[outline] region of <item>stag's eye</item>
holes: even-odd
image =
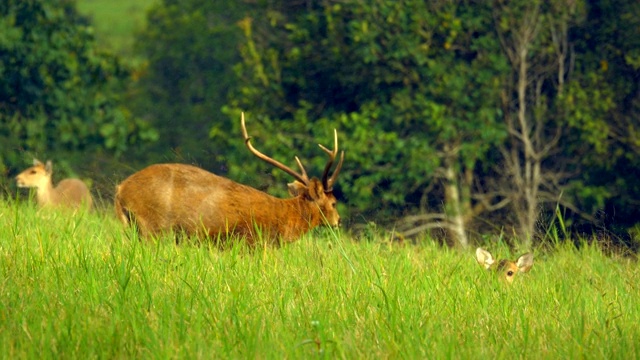
[[[514,275],[514,272],[511,270],[510,269],[507,273],[507,277],[508,276],[510,277]]]
[[[31,174],[35,174],[38,172],[35,170],[33,170],[29,173]]]

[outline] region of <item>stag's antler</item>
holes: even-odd
[[[330,192],[341,169],[343,163],[344,157],[344,151],[341,152],[339,163],[337,165],[335,170],[330,178],[328,178],[329,172],[332,166],[336,156],[338,152],[338,136],[337,131],[338,130],[334,129],[334,147],[333,151],[329,150],[324,145],[318,144],[321,149],[326,152],[329,156],[329,160],[326,165],[322,177],[322,181],[325,192]]]
[[[310,182],[309,178],[301,162],[297,156],[294,157],[302,173],[298,173],[293,170],[280,162],[265,155],[253,147],[250,142],[250,138],[246,129],[244,115],[242,112],[241,117],[241,123],[243,135],[245,143],[248,148],[255,156],[271,165],[284,171],[294,177],[295,179],[308,186]],[[323,182],[324,185],[324,179]]]

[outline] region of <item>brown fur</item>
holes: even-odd
[[[59,182],[57,186],[53,188],[52,177],[52,165],[50,161],[47,161],[46,165],[35,159],[34,160],[34,165],[20,173],[16,178],[18,187],[37,188],[37,202],[40,207],[51,206],[65,207],[75,209],[85,205],[87,209],[91,208],[93,201],[87,186],[80,179],[65,179]]]
[[[144,237],[156,235],[172,231],[182,232],[194,236],[227,237],[231,235],[244,236],[251,244],[255,239],[259,230],[265,238],[292,241],[311,229],[326,222],[329,226],[337,226],[340,219],[335,206],[336,200],[332,192],[325,192],[321,181],[315,178],[311,179],[308,187],[297,181],[289,185],[290,191],[295,197],[288,199],[279,199],[260,191],[190,165],[178,164],[156,164],[148,167],[132,175],[116,187],[115,208],[118,217],[126,225],[136,224],[140,233]]]

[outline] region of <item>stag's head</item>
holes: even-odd
[[[295,181],[288,184],[288,189],[291,196],[297,197],[313,204],[320,212],[323,222],[331,226],[338,226],[340,222],[340,217],[336,207],[337,201],[333,193],[333,186],[341,169],[344,158],[344,151],[341,152],[339,160],[332,174],[331,170],[338,154],[338,137],[337,130],[334,129],[334,149],[330,150],[321,144],[317,145],[327,154],[329,158],[325,166],[321,179],[314,177],[309,177],[302,163],[299,158],[295,156],[300,172],[297,172],[276,160],[269,157],[260,152],[252,146],[245,124],[244,113],[242,113],[241,120],[241,124],[245,143],[248,148],[255,156],[269,164],[284,171],[293,177]]]

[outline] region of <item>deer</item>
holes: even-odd
[[[37,202],[40,208],[49,207],[67,208],[76,210],[84,206],[88,210],[92,208],[93,200],[89,190],[85,183],[79,179],[71,178],[61,180],[54,188],[52,179],[53,169],[52,163],[49,159],[44,165],[41,161],[34,159],[33,166],[28,168],[15,177],[18,188],[36,188],[37,194]]]
[[[241,117],[242,133],[246,147],[257,158],[293,177],[294,181],[287,185],[291,198],[283,199],[277,198],[254,188],[217,175],[195,166],[176,163],[153,164],[133,174],[117,185],[114,203],[117,217],[126,226],[135,226],[141,238],[157,237],[170,232],[196,238],[227,239],[235,236],[251,245],[261,238],[272,242],[285,243],[294,241],[312,229],[321,225],[339,227],[340,220],[333,188],[344,161],[343,150],[334,171],[330,176],[338,151],[338,133],[334,128],[334,147],[332,151],[322,145],[317,144],[329,156],[321,178],[309,177],[300,159],[295,157],[299,172],[264,154],[253,147],[245,125],[244,112]]]
[[[477,248],[476,253],[476,258],[477,262],[488,270],[492,270],[501,275],[508,283],[512,283],[517,273],[525,273],[529,271],[533,265],[533,254],[527,253],[522,255],[515,261],[508,260],[504,259],[497,261],[494,259],[491,253],[481,248]]]

